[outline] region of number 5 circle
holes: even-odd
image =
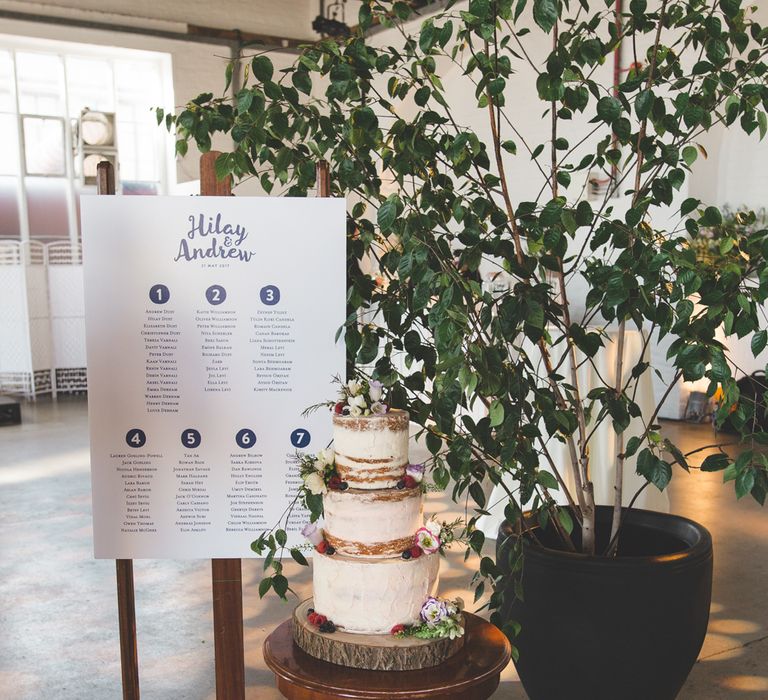
[[[201,443],[201,436],[200,432],[192,428],[188,428],[183,431],[181,435],[181,442],[184,447],[190,449],[197,448]]]
[[[250,449],[256,442],[256,436],[253,430],[246,428],[239,430],[235,437],[237,445],[243,449]]]

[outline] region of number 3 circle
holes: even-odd
[[[253,430],[246,428],[239,430],[235,437],[237,445],[243,449],[250,449],[256,442],[256,436]]]
[[[260,291],[260,300],[266,305],[275,305],[279,303],[280,299],[280,291],[278,287],[274,285],[270,285],[263,287]]]

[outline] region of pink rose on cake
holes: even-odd
[[[440,547],[440,538],[426,527],[422,527],[417,531],[415,537],[417,546],[426,554],[432,554],[438,551]]]

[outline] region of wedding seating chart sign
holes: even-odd
[[[86,327],[95,557],[100,558],[241,558],[251,555],[250,544],[261,531],[277,522],[301,483],[295,464],[297,453],[322,449],[330,440],[330,421],[324,411],[302,417],[305,408],[334,396],[332,376],[344,374],[344,347],[334,339],[345,318],[345,201],[326,198],[110,197],[87,196],[81,199],[86,307]],[[302,522],[296,521],[290,535],[298,544]]]

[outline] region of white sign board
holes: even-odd
[[[299,487],[296,452],[320,450],[331,440],[331,421],[325,410],[302,418],[303,409],[333,397],[332,377],[344,373],[344,347],[333,338],[345,319],[345,202],[335,198],[286,198],[91,196],[82,198],[89,401],[95,556],[99,558],[239,558],[253,555],[249,545],[260,532],[276,523]],[[304,514],[298,513],[290,534],[297,544]]]

